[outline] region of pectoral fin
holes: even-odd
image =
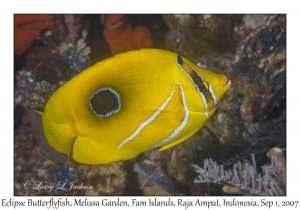
[[[140,115],[144,120],[151,118],[151,116],[153,116],[155,112],[158,112],[157,116],[155,118],[149,125],[157,128],[164,129],[168,130],[173,129],[181,123],[184,116],[184,114],[183,110],[143,110]]]
[[[166,105],[157,110],[153,109],[143,110],[140,112],[140,116],[145,120],[150,119],[154,117],[155,118],[149,125],[163,129],[167,129],[167,130],[176,128],[177,127],[182,123],[184,116],[184,108],[182,99],[182,95],[178,84],[174,84],[172,91],[169,97],[165,100]]]

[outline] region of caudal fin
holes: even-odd
[[[44,113],[40,113],[36,111],[30,110],[29,113],[30,113],[31,123],[32,129],[33,127],[34,134],[38,143],[44,150],[47,156],[53,160],[60,163],[66,163],[68,160],[68,155],[60,152],[53,148],[48,142],[45,136],[43,124],[43,119],[42,114]]]

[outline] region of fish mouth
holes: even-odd
[[[222,86],[231,86],[231,80],[227,77],[226,76],[226,81],[224,85]]]

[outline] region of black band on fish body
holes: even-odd
[[[199,90],[202,92],[206,89],[206,86],[205,86],[203,81],[201,77],[200,78],[198,74],[197,74],[195,69],[194,69],[189,65],[185,62],[184,62],[183,58],[179,55],[177,55],[176,59],[178,64],[179,64],[182,69],[189,75],[190,75],[191,79],[193,80],[194,84],[196,84]],[[192,74],[188,73],[189,72],[185,69],[184,68],[183,64],[186,64],[187,67],[191,69],[193,73]]]
[[[197,83],[194,81],[196,84],[200,92],[205,93],[203,92],[208,90],[207,89],[203,82],[197,82]]]
[[[120,101],[120,97],[117,93],[117,92],[110,88],[101,88],[93,92],[90,97],[89,100],[90,107],[94,114],[100,117],[105,118],[119,111],[121,105]]]
[[[206,104],[207,102],[208,111],[209,111],[215,108],[215,104],[212,93],[211,92],[208,88],[206,84],[204,82],[200,74],[191,66],[186,62],[184,61],[182,57],[178,55],[176,58],[177,63],[184,72],[186,72],[192,80],[195,85],[196,85],[198,90],[205,98]],[[188,68],[190,69],[187,69]]]
[[[177,63],[180,65],[184,64],[183,63],[183,60],[181,56],[179,54],[176,59],[177,59]]]

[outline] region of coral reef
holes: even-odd
[[[139,183],[140,189],[143,195],[181,195],[176,186],[176,181],[171,178],[165,170],[165,159],[169,159],[167,154],[159,152],[158,150],[154,150],[144,153],[146,157],[144,160],[134,163],[134,170],[138,175],[137,180]]]
[[[134,162],[134,172],[137,173],[137,181],[139,185],[140,194],[145,195],[197,195],[202,190],[197,187],[195,187],[189,180],[193,178],[192,170],[190,166],[190,162],[194,160],[199,152],[203,152],[199,144],[201,140],[198,135],[194,135],[187,140],[183,143],[178,145],[171,149],[166,151],[160,152],[157,149],[149,151],[140,155]]]
[[[83,39],[80,39],[75,46],[70,43],[62,42],[60,46],[57,47],[58,49],[43,45],[44,46],[36,46],[29,50],[26,57],[27,69],[31,71],[37,81],[46,81],[52,84],[61,84],[77,74],[91,65],[90,59],[88,55],[90,52],[90,48],[86,44]]]
[[[76,45],[77,41],[82,38],[84,39],[86,36],[88,25],[84,23],[83,18],[84,15],[77,14],[57,15],[59,14],[45,15],[26,15],[28,14],[20,15],[15,14],[14,19],[14,28],[15,32],[14,41],[14,51],[16,55],[20,56],[26,49],[30,47],[34,40],[40,44],[45,45],[54,48],[62,42],[64,41],[71,44]],[[40,33],[45,31],[47,33]]]
[[[37,81],[32,73],[24,70],[22,70],[17,73],[16,78],[17,81],[16,86],[14,93],[14,98],[15,106],[20,105],[25,109],[32,109],[43,110],[43,108],[46,102],[50,97],[53,92],[57,89],[57,85],[52,85],[46,81],[42,80],[44,81],[39,82]]]
[[[171,29],[166,36],[166,48],[172,51],[177,52],[181,52],[182,55],[186,57],[190,57],[191,53],[195,58],[207,52],[212,53],[218,52],[216,53],[233,52],[234,46],[231,42],[228,37],[232,37],[232,31],[235,26],[239,24],[239,16],[237,15],[233,17],[229,16],[221,15],[165,15],[164,18],[167,24]],[[189,53],[189,56],[186,54]]]
[[[52,24],[50,15],[44,14],[46,15],[25,15],[18,14],[14,15],[14,50],[15,54],[20,55],[29,47],[32,41],[40,36],[41,31],[48,29],[49,29],[54,25]]]
[[[63,16],[66,24],[68,33],[64,41],[72,44],[75,45],[80,38],[81,36],[81,32],[83,28],[83,23],[82,19],[83,15],[81,14],[75,14],[77,15],[71,14],[67,14]]]
[[[104,20],[105,29],[103,32],[104,36],[110,47],[113,55],[119,53],[127,51],[132,50],[151,47],[153,43],[151,39],[151,33],[146,27],[140,26],[133,28],[131,24],[127,21],[126,16],[122,15],[105,15]]]
[[[45,36],[40,37],[46,45],[58,45],[62,42],[64,41],[68,34],[66,23],[63,15],[57,14],[52,14],[51,17],[51,21],[52,19],[53,26]]]
[[[90,66],[91,64],[90,57],[89,59],[88,55],[90,52],[90,47],[88,47],[83,39],[80,39],[75,46],[72,43],[62,42],[59,48],[60,52],[64,58],[64,59],[69,65],[72,71],[71,75],[72,77],[79,73],[83,70]]]
[[[65,81],[70,78],[71,72],[69,65],[65,62],[63,57],[60,54],[58,50],[49,46],[41,45],[43,46],[34,46],[27,52],[26,59],[26,66],[28,70],[32,73],[36,80],[40,82],[45,80],[51,84],[57,84],[61,81]]]
[[[255,151],[255,155],[258,155],[258,151],[264,152],[274,146],[285,147],[286,135],[285,109],[286,107],[286,38],[285,25],[285,15],[270,15],[266,24],[257,28],[248,36],[242,41],[242,45],[238,47],[237,56],[236,60],[233,65],[235,73],[234,81],[232,86],[236,92],[236,99],[241,102],[234,107],[239,110],[235,116],[239,118],[239,122],[235,123],[235,127],[244,131],[242,135],[228,138],[236,142],[240,141],[242,150],[249,146]],[[242,146],[243,144],[248,146]]]
[[[240,161],[234,164],[232,170],[228,170],[224,171],[223,165],[217,165],[217,163],[212,161],[212,159],[208,159],[204,160],[203,168],[197,165],[192,165],[195,167],[195,171],[200,174],[197,179],[194,180],[194,183],[215,183],[224,184],[223,191],[229,193],[248,195],[285,195],[286,189],[286,168],[285,159],[283,156],[283,150],[279,148],[272,148],[267,154],[270,159],[272,163],[262,166],[264,176],[257,172],[255,157],[252,153],[251,157],[252,161],[252,165],[250,165],[248,161],[244,161],[243,166]]]
[[[124,169],[124,163],[122,162],[117,162],[106,165],[96,166],[91,166],[83,165],[84,175],[80,177],[79,176],[79,181],[88,185],[93,186],[93,188],[92,189],[88,189],[85,191],[85,195],[121,195],[124,193],[127,175],[126,171]]]
[[[233,64],[233,68],[234,72],[232,72],[234,93],[231,100],[239,103],[230,103],[228,115],[233,116],[228,118],[232,121],[228,125],[221,133],[230,132],[226,137],[227,145],[234,144],[240,147],[236,152],[238,153],[250,147],[254,151],[256,156],[258,151],[265,152],[265,150],[275,146],[285,147],[286,124],[285,124],[286,90],[286,75],[285,52],[286,54],[285,16],[275,16],[268,16],[266,25],[260,26],[253,30],[251,34],[239,43],[244,43],[238,46],[235,60]],[[274,121],[276,128],[268,126]],[[257,139],[269,139],[268,143]],[[277,133],[275,138],[274,134],[275,128]],[[268,65],[270,61],[273,65]]]

